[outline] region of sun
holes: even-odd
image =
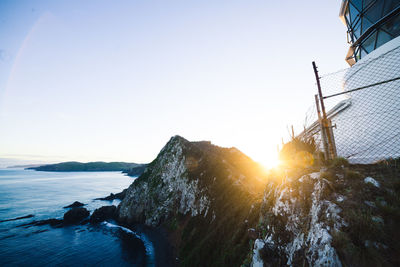
[[[280,161],[278,156],[277,153],[276,154],[272,154],[267,156],[266,154],[261,161],[258,162],[267,170],[268,170],[272,169],[277,168],[281,165],[281,161]]]

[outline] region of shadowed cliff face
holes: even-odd
[[[223,148],[215,146],[208,142],[190,142],[179,136],[173,136],[146,170],[128,189],[125,197],[118,208],[119,218],[122,222],[129,224],[139,222],[152,226],[162,226],[169,231],[179,257],[181,265],[218,265],[237,264],[243,261],[249,249],[249,241],[247,229],[256,225],[261,201],[266,182],[265,174],[261,166],[235,148]]]

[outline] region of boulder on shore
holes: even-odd
[[[87,204],[84,204],[78,201],[75,201],[75,202],[69,205],[64,207],[65,208],[72,208],[81,207]]]
[[[108,206],[103,206],[99,208],[94,211],[90,218],[90,222],[95,223],[101,222],[108,219],[113,219],[116,217],[117,213],[116,206],[112,205]]]
[[[77,208],[73,208],[65,213],[63,218],[65,224],[75,224],[80,223],[83,219],[87,218],[90,214],[90,213],[86,208],[78,207]]]
[[[112,193],[110,193],[110,195],[106,197],[101,198],[97,198],[94,200],[106,200],[111,201],[115,199],[117,199],[121,200],[125,197],[126,191],[126,190],[125,188],[122,192],[114,194]]]

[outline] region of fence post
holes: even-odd
[[[325,131],[323,130],[321,113],[320,108],[319,102],[318,95],[315,95],[315,100],[316,108],[318,116],[318,121],[320,126],[321,132],[321,139],[323,144],[325,160],[329,158],[329,154],[328,152],[329,150],[328,145],[327,138],[325,134]]]
[[[324,135],[326,138],[326,140],[324,143],[325,155],[327,156],[326,159],[332,159],[336,157],[336,146],[334,142],[331,120],[327,118],[322,92],[320,84],[320,79],[315,62],[313,61],[312,63],[317,83],[319,98],[321,106],[322,112],[322,117],[320,121],[321,131],[321,135],[324,140]],[[318,101],[316,97],[317,104],[317,108],[319,111]],[[326,142],[327,143],[325,148],[325,143]]]

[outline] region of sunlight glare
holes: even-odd
[[[280,161],[278,156],[277,153],[271,153],[268,157],[264,157],[264,160],[263,160],[259,162],[266,170],[270,170],[278,167],[281,165],[281,161]]]

